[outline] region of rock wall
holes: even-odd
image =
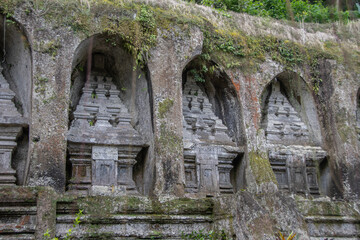
[[[302,239],[360,239],[359,186],[359,122],[360,54],[358,32],[351,34],[351,29],[360,29],[359,21],[343,26],[332,25],[333,33],[326,26],[298,25],[231,13],[232,19],[205,7],[170,0],[162,2],[151,1],[116,4],[99,1],[90,4],[41,1],[37,4],[27,1],[7,1],[0,4],[1,16],[0,29],[6,38],[1,38],[0,117],[0,239],[42,239],[48,229],[52,236],[64,237],[81,209],[83,215],[72,236],[79,239],[180,239],[193,232],[222,232],[230,239],[273,239],[278,231],[289,234],[293,231]]]

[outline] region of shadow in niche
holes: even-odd
[[[217,191],[222,194],[229,194],[245,188],[245,176],[244,145],[245,139],[241,108],[237,93],[230,78],[213,61],[204,61],[200,55],[188,63],[188,65],[184,68],[182,76],[184,127],[184,161],[186,177],[186,193],[195,194],[199,193],[211,196]],[[213,164],[219,164],[217,168],[212,168]]]
[[[72,173],[72,165],[69,159],[70,159],[70,156],[69,151],[67,148],[66,155],[66,159],[67,159],[65,168],[66,172],[66,180],[65,191],[68,191],[69,190],[69,186],[71,181]]]
[[[356,113],[356,126],[358,141],[360,144],[360,89],[359,87],[357,94],[357,99],[356,104],[357,102]]]
[[[145,160],[147,159],[148,151],[148,147],[144,148],[138,153],[138,154],[135,159],[136,160],[136,164],[134,165],[133,172],[133,178],[135,182],[137,189],[140,194],[144,194],[144,186]]]
[[[246,188],[245,181],[245,174],[243,174],[245,171],[245,166],[243,158],[244,158],[244,154],[238,154],[238,156],[232,161],[233,168],[230,173],[230,177],[231,183],[233,187],[234,191],[234,193],[238,192],[238,191]]]
[[[321,193],[325,195],[330,195],[330,183],[329,179],[331,179],[330,172],[330,170],[327,158],[325,158],[319,165],[319,185]]]
[[[331,167],[330,169],[328,158],[325,158],[324,160],[320,162],[319,167],[319,174],[318,179],[319,177],[319,183],[320,193],[327,196],[338,198],[342,198],[342,195],[335,183],[334,183],[332,178]]]
[[[17,172],[17,185],[22,185],[25,180],[25,177],[23,173],[22,175],[23,169],[27,168],[26,167],[26,160],[28,155],[29,135],[29,128],[23,128],[23,132],[21,136],[18,138],[17,143],[17,147],[14,152],[13,155],[12,164],[12,168],[16,170]]]
[[[115,86],[111,87],[111,90],[106,90],[107,84],[105,81],[105,89],[106,93],[102,96],[103,89],[94,88],[89,96],[93,97],[95,102],[99,96],[109,99],[118,99],[120,105],[122,110],[119,114],[120,119],[115,118],[109,121],[114,128],[125,120],[121,116],[125,114],[131,126],[150,146],[144,148],[134,156],[136,163],[131,172],[125,174],[131,174],[136,186],[140,193],[146,195],[150,194],[153,188],[154,180],[152,172],[154,168],[153,153],[153,131],[151,101],[151,85],[148,78],[147,67],[144,71],[138,68],[133,68],[134,62],[133,58],[129,53],[119,46],[123,44],[119,38],[102,35],[95,35],[83,41],[78,47],[74,55],[73,65],[70,108],[69,121],[69,130],[76,121],[74,114],[78,106],[83,100],[83,90],[87,76],[91,72],[97,76],[100,75],[112,77],[112,82]],[[104,66],[103,72],[99,71],[101,69],[93,69],[94,65],[94,59],[88,62],[90,56],[94,57],[95,55],[99,55],[103,56]],[[122,175],[127,171],[124,165],[119,164],[118,183],[121,184],[126,180],[122,179]],[[99,119],[96,113],[93,120],[89,121],[89,125],[98,126]],[[72,171],[70,161],[68,161],[67,167],[68,173]],[[124,158],[126,154],[119,152],[119,159]],[[108,38],[112,38],[112,42],[116,41],[116,45],[109,42]],[[73,176],[69,173],[67,176],[69,181]],[[116,111],[116,108],[112,109],[108,111]],[[91,161],[91,147],[89,151]],[[95,81],[93,85],[98,84]]]

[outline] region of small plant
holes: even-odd
[[[197,69],[193,69],[191,71],[190,69],[190,73],[193,75],[195,81],[198,82],[205,82],[205,80],[203,76],[203,73],[200,71],[195,70]]]
[[[65,237],[64,236],[63,240],[70,240],[71,238],[72,233],[74,228],[76,228],[80,223],[81,222],[80,219],[83,215],[83,211],[81,208],[78,213],[75,215],[78,216],[74,219],[73,223],[73,227],[69,229],[68,230]],[[50,232],[47,228],[47,230],[43,235],[45,240],[58,240],[60,239],[56,237],[51,239]]]
[[[91,98],[93,99],[97,99],[97,95],[95,91],[91,93]]]
[[[49,82],[49,79],[45,77],[39,76],[41,75],[36,75],[35,78],[36,80],[35,84],[36,88],[35,86],[35,91],[36,93],[45,94],[46,88],[46,83]]]
[[[37,42],[35,44],[35,50],[39,52],[49,54],[53,60],[55,59],[58,53],[59,48],[61,48],[61,45],[59,41],[57,40],[52,40],[47,42],[43,41]]]
[[[293,238],[297,235],[295,233],[291,232],[291,234],[287,237],[289,238],[285,238],[281,232],[279,232],[277,238],[275,239],[280,240],[290,240],[295,239]]]

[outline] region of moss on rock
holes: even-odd
[[[172,99],[166,98],[166,99],[160,102],[159,103],[158,112],[159,114],[159,118],[164,118],[166,113],[168,112],[173,105],[174,104],[174,100]]]
[[[267,158],[257,152],[252,151],[250,152],[249,153],[249,158],[250,166],[255,177],[257,184],[261,185],[259,184],[270,182],[277,184],[277,181],[274,173]]]
[[[24,0],[5,0],[0,5],[0,11],[11,17],[16,9],[22,9],[26,15],[33,15],[43,18],[52,23],[54,27],[69,27],[74,33],[82,35],[89,36],[99,33],[108,33],[110,42],[112,38],[119,38],[124,42],[124,46],[134,57],[138,65],[144,66],[149,56],[150,49],[156,45],[159,29],[171,30],[176,26],[184,30],[189,29],[190,25],[200,27],[205,36],[203,52],[209,55],[225,68],[238,67],[249,73],[255,72],[261,63],[267,58],[277,61],[288,69],[301,68],[307,69],[314,84],[314,89],[318,89],[320,80],[317,73],[319,67],[317,63],[322,59],[334,59],[341,63],[345,61],[351,70],[358,71],[360,64],[359,58],[360,52],[352,47],[332,41],[325,41],[320,47],[309,44],[300,44],[290,40],[279,39],[278,37],[268,35],[250,36],[241,29],[234,18],[221,18],[222,24],[218,25],[205,13],[198,9],[191,11],[185,11],[181,8],[171,8],[165,4],[150,2],[146,3],[130,1],[107,1],[103,0],[85,1],[67,1],[59,0],[51,1],[39,0],[32,4]]]

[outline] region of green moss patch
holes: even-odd
[[[174,155],[172,154],[178,155],[182,155],[183,147],[183,145],[182,138],[178,136],[175,132],[168,128],[165,124],[161,124],[160,128],[160,132],[159,136],[156,140],[156,151],[161,155]]]
[[[166,99],[160,102],[159,103],[158,111],[159,115],[159,118],[164,118],[166,113],[168,112],[173,105],[174,101],[173,99],[166,98]]]
[[[249,153],[249,160],[252,171],[258,185],[262,184],[260,183],[272,182],[276,184],[277,184],[277,181],[275,175],[267,158],[264,157],[260,154],[256,152],[252,151],[250,152]]]
[[[297,203],[299,209],[302,213],[303,214],[307,216],[344,216],[353,217],[357,219],[360,219],[360,215],[355,209],[355,203],[338,201],[318,201],[302,200],[298,200]]]

